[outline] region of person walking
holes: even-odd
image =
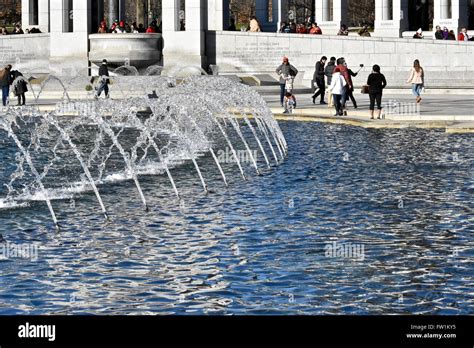
[[[17,78],[22,77],[23,77],[23,75],[20,71],[14,70],[10,72],[10,76],[11,82],[13,89],[13,93],[18,99],[18,106],[25,105],[26,101],[25,93],[28,92],[27,83],[24,78],[20,79]]]
[[[105,98],[109,98],[109,88],[108,86],[110,82],[109,75],[108,67],[108,63],[106,59],[104,59],[99,69],[99,86],[97,89],[96,99],[98,99],[101,95],[104,90],[105,94]]]
[[[315,104],[318,96],[321,96],[320,104],[322,105],[326,105],[325,101],[324,100],[326,88],[325,81],[325,66],[327,61],[327,57],[323,56],[316,64],[313,79],[314,83],[317,88],[317,90],[312,97],[313,104]]]
[[[424,69],[422,68],[418,59],[416,59],[413,66],[410,71],[410,75],[408,81],[407,79],[407,83],[411,83],[412,85],[412,90],[413,94],[416,98],[416,103],[420,103],[422,99],[421,96],[422,90],[424,86]]]
[[[283,61],[283,62],[276,70],[277,75],[278,73],[279,78],[279,82],[281,91],[280,96],[280,103],[283,108],[284,103],[284,99],[286,90],[287,80],[290,78],[294,78],[298,75],[298,70],[292,65],[290,63],[288,58],[284,56]]]
[[[332,77],[336,66],[336,59],[335,57],[331,57],[331,58],[325,69],[325,75],[327,79],[327,85],[330,86],[332,81]],[[328,106],[329,108],[334,107],[333,99],[331,90],[328,89]]]
[[[0,86],[2,90],[2,100],[3,106],[7,106],[8,99],[10,90],[11,78],[11,74],[10,74],[12,67],[11,65],[7,65],[2,69],[0,71]]]
[[[380,65],[374,65],[371,73],[368,78],[367,83],[369,87],[369,91],[370,105],[369,109],[370,111],[371,119],[374,119],[375,104],[377,104],[377,108],[378,112],[377,119],[381,119],[382,101],[383,90],[387,85],[386,79],[384,75],[380,71]]]
[[[329,89],[332,93],[334,100],[334,102],[336,113],[334,116],[343,116],[343,106],[342,101],[347,83],[341,72],[339,67],[336,67],[334,70],[331,82]]]

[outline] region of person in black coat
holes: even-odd
[[[10,77],[14,95],[18,98],[18,106],[25,105],[26,101],[25,93],[28,92],[27,83],[25,79],[24,78],[20,79],[17,78],[22,77],[23,77],[23,74],[18,71],[14,70],[10,72]]]
[[[326,104],[324,100],[326,87],[325,82],[325,65],[327,61],[327,57],[323,56],[316,64],[315,71],[313,78],[313,80],[317,87],[318,88],[314,95],[312,96],[313,104],[315,104],[318,96],[321,96],[321,99],[320,104],[324,105]]]
[[[367,83],[369,90],[370,104],[370,108],[371,119],[375,119],[374,118],[375,103],[377,103],[378,115],[377,119],[381,119],[382,102],[382,98],[383,90],[387,85],[386,79],[384,75],[380,73],[380,65],[373,65],[373,72],[369,75]]]
[[[108,63],[106,59],[104,59],[99,69],[99,86],[97,90],[96,98],[99,98],[102,92],[104,91],[105,93],[105,97],[109,99],[109,88],[108,86],[110,82],[109,75],[108,67]]]

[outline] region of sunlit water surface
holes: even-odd
[[[125,181],[99,186],[101,194],[111,219],[105,222],[93,193],[83,193],[73,199],[52,201],[62,227],[55,231],[44,201],[29,202],[27,207],[12,209],[0,208],[0,231],[6,243],[38,243],[38,260],[0,257],[0,314],[379,314],[474,314],[473,265],[474,184],[473,179],[474,144],[472,135],[446,135],[443,131],[407,130],[369,130],[340,126],[289,122],[280,124],[289,144],[289,155],[285,162],[257,176],[249,163],[245,168],[249,181],[242,179],[235,164],[228,163],[223,166],[231,185],[226,189],[210,155],[200,158],[199,163],[211,192],[205,195],[192,165],[187,163],[171,170],[184,201],[178,202],[166,176],[141,176],[140,181],[151,211],[145,212],[132,181]],[[363,255],[327,257],[327,246],[333,243],[363,247]],[[3,141],[0,154],[4,165],[16,150]]]

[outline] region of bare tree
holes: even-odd
[[[348,17],[349,23],[345,23],[350,26],[360,26],[366,24],[373,26],[375,21],[375,5],[373,0],[348,0]]]

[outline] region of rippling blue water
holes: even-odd
[[[110,221],[104,222],[93,194],[86,193],[76,199],[53,202],[63,228],[58,232],[54,229],[44,202],[32,202],[29,207],[0,211],[0,232],[8,243],[39,243],[38,260],[0,258],[0,314],[384,314],[395,313],[474,314],[474,271],[473,262],[474,184],[473,180],[474,144],[472,135],[452,135],[430,130],[369,130],[340,126],[288,122],[281,125],[289,144],[290,154],[284,163],[258,177],[247,166],[248,182],[242,180],[235,165],[227,164],[224,169],[229,176],[230,187],[226,190],[210,156],[199,161],[212,193],[205,196],[193,167],[187,164],[172,170],[185,204],[179,205],[165,176],[139,178],[151,208],[150,212],[144,212],[133,183],[124,182],[99,187],[111,215]],[[327,247],[333,243],[363,247],[363,253],[354,258],[346,254],[328,258]],[[3,148],[0,154],[5,164],[10,155]]]

